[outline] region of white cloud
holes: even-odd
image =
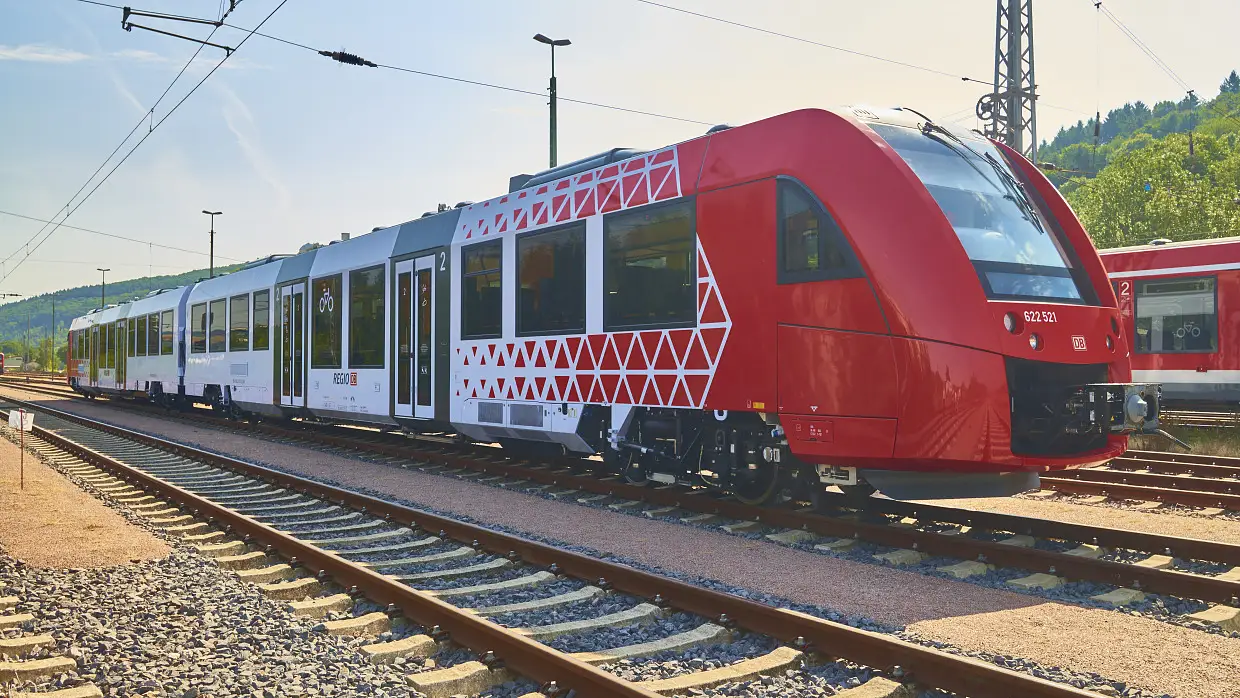
[[[289,190],[284,184],[277,168],[263,148],[258,127],[250,110],[237,94],[221,80],[216,80],[214,87],[223,98],[224,103],[222,113],[227,126],[234,136],[244,156],[256,174],[276,192],[279,205],[287,207],[291,199]]]
[[[111,58],[123,60],[131,60],[136,62],[153,63],[166,63],[169,59],[159,54],[149,51],[133,49],[126,49],[124,50],[116,51],[109,54]]]
[[[31,62],[54,63],[70,63],[89,60],[91,56],[74,50],[38,44],[25,44],[17,46],[11,46],[0,45],[0,60],[11,60]]]

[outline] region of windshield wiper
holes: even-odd
[[[1012,201],[1016,205],[1022,216],[1031,222],[1041,233],[1045,233],[1035,208],[1025,192],[1022,184],[1008,171],[1006,167],[989,153],[982,155],[953,133],[923,116],[925,120],[920,130],[926,136],[952,150],[963,159],[988,182],[996,184],[991,178],[986,176],[982,170],[974,164],[973,160],[960,150],[962,148],[977,159],[986,161],[997,176],[1001,184],[998,188],[1005,191],[1004,197]]]

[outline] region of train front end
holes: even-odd
[[[842,203],[837,213],[871,279],[890,328],[896,373],[901,384],[892,457],[837,459],[817,466],[824,483],[841,476],[841,484],[862,480],[896,498],[918,498],[1005,495],[1037,487],[1038,473],[1102,463],[1126,450],[1128,434],[1158,430],[1159,387],[1131,381],[1128,338],[1123,333],[1114,293],[1088,235],[1052,183],[1020,154],[977,134],[946,128],[915,112],[900,110],[857,110],[843,116],[880,147],[870,178],[892,185],[891,211],[876,213],[872,196],[868,213],[854,209],[855,203]],[[796,435],[789,437],[794,454],[798,446]],[[849,226],[866,215],[871,222]]]

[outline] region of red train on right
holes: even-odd
[[[1099,251],[1116,294],[1126,337],[1130,338],[1131,362],[1133,381],[1161,383],[1163,404],[1190,406],[1240,404],[1240,236],[1207,240],[1179,242],[1157,240],[1145,245]]]

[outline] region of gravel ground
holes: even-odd
[[[709,585],[704,579],[717,580],[730,590],[753,589],[813,608],[834,610],[835,616],[872,629],[906,628],[908,636],[923,642],[955,645],[961,652],[1028,668],[1033,661],[1048,675],[1067,675],[1087,685],[1105,679],[1125,687],[1126,695],[1138,695],[1131,686],[1179,696],[1240,696],[1240,645],[1236,641],[1125,614],[1049,602],[1033,597],[867,564],[856,563],[720,533],[567,504],[444,477],[386,467],[185,424],[143,416],[76,401],[51,401],[74,411],[256,461],[407,502],[620,557]],[[525,572],[515,570],[495,576],[518,576]],[[1088,523],[1108,525],[1103,515]],[[1090,513],[1112,511],[1090,507]]]
[[[78,669],[43,683],[0,687],[42,691],[94,681],[106,695],[187,698],[305,696],[417,696],[407,687],[401,666],[373,666],[355,650],[374,639],[331,637],[313,630],[318,621],[294,617],[285,603],[264,598],[256,585],[243,582],[144,523],[140,517],[94,499],[33,457],[29,458],[60,482],[121,523],[106,530],[109,534],[146,538],[163,547],[157,558],[95,569],[35,567],[0,549],[0,596],[11,595],[21,599],[16,612],[32,613],[37,619],[27,630],[53,635],[57,644],[50,654],[75,658]],[[411,629],[400,629],[390,637],[407,634]],[[14,629],[6,634],[15,637],[22,633]],[[160,538],[176,545],[171,550]]]
[[[37,567],[104,567],[141,559],[154,559],[167,555],[170,549],[161,540],[126,522],[124,518],[74,485],[30,453],[25,456],[25,489],[19,489],[20,449],[5,438],[0,438],[0,546],[25,563]],[[6,437],[14,435],[7,427],[1,427]],[[47,545],[48,541],[57,541],[58,545]]]

